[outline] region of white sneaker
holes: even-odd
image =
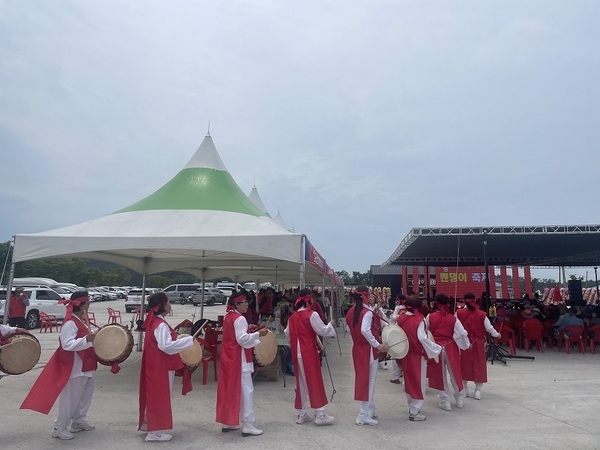
[[[481,400],[481,391],[477,389],[477,390],[474,391],[474,399],[479,400]]]
[[[439,408],[446,411],[451,411],[451,406],[449,401],[447,400],[443,400],[438,403]]]
[[[63,440],[68,440],[73,439],[73,435],[69,430],[60,428],[54,428],[52,433],[52,437],[57,438]]]
[[[149,432],[146,437],[145,440],[147,442],[164,442],[169,441],[172,439],[172,435],[167,433],[162,432],[158,431],[160,432]]]
[[[464,401],[462,397],[458,397],[457,399],[456,397],[456,406],[459,408],[463,408],[464,406]]]
[[[387,363],[388,362],[380,362],[379,364],[379,368],[383,370],[388,370]]]
[[[226,425],[222,426],[222,432],[224,433],[239,430],[239,426],[224,426]]]
[[[316,416],[314,422],[315,420],[315,425],[328,425],[333,424],[334,420],[334,417],[326,414],[322,415],[324,416]]]
[[[355,423],[360,426],[365,425],[378,425],[378,421],[366,415],[359,414],[356,419]]]
[[[83,421],[77,422],[73,422],[70,427],[70,431],[72,432],[87,431],[95,430],[96,427],[93,425],[84,420]]]
[[[305,413],[305,414],[301,416],[299,414],[297,417],[296,423],[298,424],[302,424],[307,423],[313,421],[313,419],[309,414]]]
[[[409,414],[409,421],[424,421],[426,420],[426,416],[419,413],[415,414],[417,415],[413,415]]]
[[[242,428],[242,435],[243,437],[252,436],[258,436],[262,434],[263,432],[262,430],[255,428],[254,424],[252,423],[247,423],[245,422]]]

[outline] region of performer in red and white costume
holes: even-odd
[[[406,308],[404,304],[406,300],[406,296],[399,293],[396,297],[395,302],[395,306],[394,310],[390,316],[389,323],[392,324],[397,324],[397,320],[400,315],[404,314]],[[400,364],[400,360],[393,360],[392,367],[393,368],[391,376],[390,382],[396,384],[402,384],[401,377],[403,376]]]
[[[97,361],[93,346],[95,336],[89,329],[84,321],[89,307],[89,298],[87,292],[83,291],[73,293],[70,300],[62,300],[58,303],[67,304],[67,312],[61,328],[59,340],[60,345],[43,369],[20,408],[34,410],[45,414],[49,413],[56,400],[60,395],[58,417],[55,422],[52,436],[64,440],[73,439],[73,432],[94,430],[94,426],[87,422],[86,418],[91,402],[94,390],[93,374],[97,367]]]
[[[377,425],[374,398],[374,392],[378,363],[379,352],[386,352],[385,348],[376,337],[379,333],[374,324],[373,316],[373,310],[369,303],[369,290],[367,286],[359,285],[351,294],[354,300],[354,305],[349,310],[346,316],[346,323],[353,340],[352,354],[355,373],[355,382],[354,399],[362,402],[360,410],[355,422],[358,425]]]
[[[409,421],[423,421],[427,418],[422,414],[420,414],[420,410],[424,402],[424,397],[426,386],[426,370],[427,358],[433,358],[438,355],[442,350],[441,346],[429,340],[426,333],[424,318],[419,311],[421,306],[421,302],[418,297],[412,295],[407,298],[405,305],[406,307],[406,313],[398,317],[397,324],[403,329],[407,336],[409,347],[407,355],[401,360],[401,364],[404,375],[404,384],[406,396],[409,407]]]
[[[440,400],[438,405],[442,410],[451,411],[451,406],[449,400],[449,389],[447,371],[453,389],[457,407],[462,409],[466,392],[463,387],[463,379],[461,369],[460,350],[468,349],[470,345],[467,333],[460,321],[450,312],[449,299],[445,294],[440,294],[435,297],[437,311],[431,313],[425,318],[426,328],[430,330],[435,342],[442,346],[439,362],[427,365],[427,371],[430,387],[438,390],[438,396]]]
[[[315,409],[315,425],[326,425],[334,422],[334,417],[325,414],[324,407],[328,403],[324,387],[319,358],[317,335],[327,337],[335,337],[336,333],[332,323],[325,325],[317,312],[310,309],[313,296],[311,289],[306,288],[299,291],[299,296],[294,305],[296,312],[291,315],[284,331],[286,338],[290,344],[294,367],[296,382],[295,408],[297,409],[297,418],[296,423],[301,424],[314,420],[306,411],[307,400],[309,399],[311,407]]]
[[[473,293],[465,293],[464,298],[467,308],[459,309],[456,314],[458,319],[460,320],[467,332],[471,343],[471,348],[466,350],[461,351],[461,366],[465,395],[469,396],[467,384],[467,381],[475,381],[475,389],[473,397],[477,400],[481,400],[481,391],[483,383],[487,382],[487,369],[486,364],[485,341],[487,332],[494,338],[501,336],[492,326],[484,311],[479,310]]]
[[[142,326],[145,332],[145,336],[140,375],[138,430],[147,431],[146,441],[171,441],[172,435],[163,431],[173,427],[171,400],[171,390],[176,371],[185,367],[178,352],[193,346],[193,336],[187,336],[177,339],[177,334],[170,325],[166,322],[165,317],[171,310],[171,305],[168,297],[163,291],[151,295],[148,299],[149,312]]]
[[[239,429],[240,418],[242,422],[242,436],[254,436],[261,435],[263,431],[254,427],[253,394],[253,388],[252,373],[254,369],[252,348],[260,343],[259,337],[268,334],[266,327],[258,331],[249,333],[247,321],[243,315],[249,306],[244,292],[235,292],[229,298],[223,325],[223,331],[220,361],[220,371],[217,388],[216,421],[222,424],[222,431],[227,432]]]

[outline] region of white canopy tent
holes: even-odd
[[[39,233],[15,235],[9,289],[12,284],[15,263],[35,259],[53,257],[77,257],[106,261],[128,268],[145,276],[172,270],[191,274],[203,280],[227,277],[241,281],[267,280],[281,284],[303,285],[307,283],[321,283],[324,275],[312,266],[305,264],[305,236],[282,228],[244,194],[226,169],[212,141],[212,137],[208,134],[194,155],[183,169],[165,185],[144,199],[105,217],[74,225]]]

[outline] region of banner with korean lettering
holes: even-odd
[[[327,264],[326,269],[326,275],[329,279],[333,280],[334,278],[334,272],[332,268],[330,268]]]
[[[485,283],[486,275],[484,267],[438,267],[436,270],[436,294],[444,293],[448,296],[462,297],[465,293],[469,292],[473,293],[476,297],[480,297],[486,289]],[[491,266],[490,271],[495,270]]]
[[[325,273],[326,267],[326,262],[325,260],[306,238],[305,256],[306,262],[322,273]]]

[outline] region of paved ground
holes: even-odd
[[[133,352],[118,375],[114,375],[104,366],[95,375],[96,391],[88,419],[98,427],[95,431],[77,433],[72,441],[58,441],[50,436],[57,405],[48,416],[18,408],[43,366],[57,346],[57,334],[36,332],[42,344],[42,356],[37,367],[24,375],[4,377],[0,382],[3,417],[0,427],[1,447],[7,449],[100,448],[133,449],[160,446],[182,449],[229,448],[256,448],[269,449],[326,447],[340,449],[400,448],[489,449],[600,449],[600,425],[598,420],[600,407],[600,354],[559,353],[555,350],[530,353],[536,357],[535,362],[509,360],[506,366],[496,363],[488,366],[489,382],[484,388],[482,401],[467,398],[463,410],[442,411],[438,408],[435,394],[429,389],[423,411],[428,416],[425,422],[409,422],[405,397],[401,386],[389,383],[389,371],[378,371],[376,395],[380,424],[374,427],[354,425],[359,404],[353,400],[353,376],[350,352],[351,338],[340,331],[341,357],[336,340],[329,340],[327,347],[332,376],[337,391],[327,411],[336,418],[336,423],[328,427],[317,427],[313,424],[296,425],[293,404],[295,378],[287,376],[287,387],[280,381],[256,381],[254,398],[257,426],[265,431],[262,436],[242,438],[238,433],[221,434],[219,424],[214,422],[216,382],[209,377],[208,385],[201,385],[201,368],[193,376],[194,390],[185,397],[180,395],[180,381],[176,379],[173,400],[175,427],[171,443],[144,443],[144,434],[136,431],[138,382],[141,353]],[[107,305],[124,311],[122,301],[91,304],[100,325],[107,322]],[[194,307],[175,305],[175,315],[168,319],[172,325],[193,317]],[[206,307],[205,317],[214,319],[225,310],[223,306]],[[332,393],[331,381],[324,364],[323,371],[327,393]],[[123,314],[124,320],[131,320],[131,314]]]

